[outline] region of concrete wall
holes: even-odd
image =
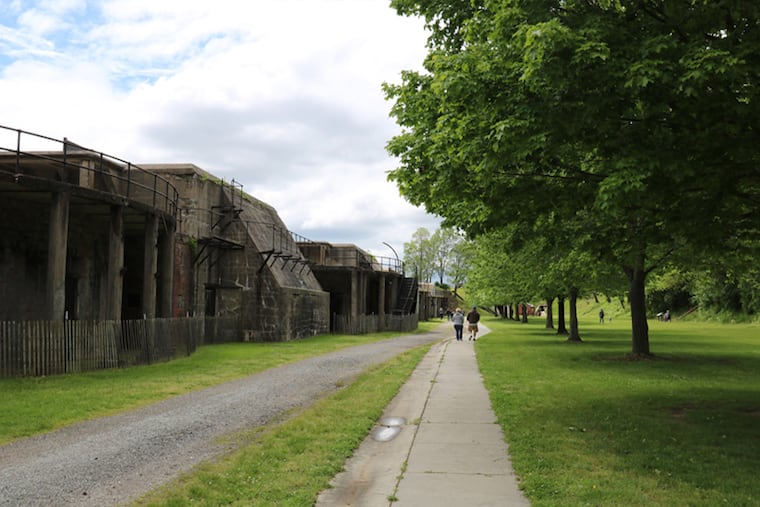
[[[147,203],[153,198],[146,189],[131,190],[129,200],[119,193],[125,190],[118,163],[95,171],[85,168],[92,153],[83,153],[82,166],[68,166],[52,170],[36,159],[23,163],[24,173],[17,175],[13,157],[0,157],[0,189],[4,194],[0,207],[0,320],[56,320],[64,318],[96,320],[211,314],[231,318],[233,338],[266,341],[292,340],[329,331],[330,295],[323,290],[276,211],[272,207],[219,180],[191,164],[140,166],[167,178],[181,193],[176,216]]]
[[[48,299],[48,270],[51,204],[48,199],[31,200],[14,198],[10,195],[0,201],[0,293],[0,320],[33,320],[62,319],[66,316],[61,311],[51,316],[44,302]],[[69,207],[65,253],[65,290],[64,310],[70,319],[84,319],[91,320],[112,318],[107,308],[108,290],[107,278],[109,259],[108,242],[109,222],[108,207],[76,199]],[[124,258],[113,260],[119,264],[124,286],[122,307],[123,313],[116,318],[138,318],[142,315],[143,237],[139,230],[125,235]]]
[[[173,202],[155,193],[154,188],[137,190],[136,180],[127,181],[138,172],[90,150],[78,150],[64,157],[63,152],[37,152],[18,154],[7,151],[0,152],[0,238],[0,320],[51,320],[74,319],[103,320],[157,315],[159,298],[156,280],[172,270],[166,265],[162,272],[152,266],[159,253],[171,249],[165,241],[158,247],[158,238],[170,237],[174,227]],[[146,242],[145,229],[151,223],[152,237]],[[146,252],[150,252],[150,262],[144,263]]]
[[[175,289],[173,308],[175,314],[206,314],[223,317],[237,316],[242,341],[286,341],[329,332],[329,297],[306,264],[290,234],[274,208],[190,164],[169,165],[141,165],[170,179],[180,192],[180,211],[177,232],[178,256],[175,260]]]
[[[27,320],[41,317],[40,302],[46,299],[47,234],[48,208],[6,195],[0,201],[0,287],[0,320]]]
[[[404,278],[403,273],[386,269],[369,254],[354,245],[334,245],[324,242],[302,242],[297,245],[310,262],[315,275],[324,289],[330,293],[331,330],[335,330],[334,321],[340,316],[355,319],[365,316],[392,314],[396,308]]]

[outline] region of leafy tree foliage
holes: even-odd
[[[692,302],[688,288],[689,282],[689,273],[683,271],[674,266],[665,269],[649,277],[647,285],[647,307],[650,315],[661,313],[668,309],[672,314],[678,311],[687,311]]]
[[[443,228],[435,230],[431,238],[431,244],[433,252],[433,269],[438,278],[438,284],[444,285],[444,279],[449,269],[452,259],[453,248],[460,238],[458,234],[451,228]]]
[[[610,266],[600,263],[586,252],[573,249],[574,242],[569,241],[560,230],[551,231],[551,224],[543,223],[537,227],[545,232],[537,235],[535,227],[527,236],[520,227],[507,227],[480,235],[474,242],[477,247],[467,291],[478,295],[479,301],[500,305],[507,302],[522,303],[540,300],[549,302],[559,297],[567,297],[570,311],[570,328],[568,332],[562,324],[560,334],[568,334],[568,341],[581,341],[577,315],[577,298],[586,294],[593,288],[601,286],[599,279],[614,280],[615,276],[611,274]],[[549,321],[548,327],[553,327]]]
[[[404,131],[389,142],[388,151],[400,159],[400,167],[389,174],[407,200],[443,217],[444,224],[459,227],[473,236],[511,224],[533,223],[539,217],[553,217],[576,234],[569,249],[618,266],[627,277],[632,319],[632,353],[650,354],[645,302],[646,276],[679,250],[713,255],[741,237],[757,238],[758,231],[760,116],[760,3],[736,0],[666,2],[658,0],[396,0],[391,3],[402,14],[424,15],[431,32],[424,73],[404,72],[401,85],[385,85],[387,98],[396,101],[391,112]]]
[[[451,250],[450,260],[448,264],[447,276],[453,286],[455,295],[458,288],[462,287],[467,280],[469,275],[475,253],[473,243],[460,236],[454,244]]]
[[[409,242],[404,243],[404,263],[407,270],[415,274],[419,280],[426,282],[431,282],[434,271],[434,252],[429,229],[422,227],[416,230]]]
[[[526,259],[521,255],[515,255],[504,247],[506,241],[505,237],[497,232],[492,232],[481,235],[474,242],[474,255],[470,272],[468,278],[468,294],[469,298],[483,305],[501,305],[507,303],[523,302],[530,299],[531,295],[526,292],[527,286],[522,283],[526,268],[523,264]]]
[[[444,228],[438,229],[431,234],[426,228],[422,227],[417,230],[410,241],[404,244],[404,260],[407,267],[417,274],[419,279],[426,282],[432,282],[435,275],[438,279],[437,283],[443,287],[445,277],[449,276],[454,285],[455,289],[462,286],[468,272],[470,254],[463,236],[451,228]]]

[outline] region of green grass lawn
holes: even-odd
[[[630,322],[622,318],[600,325],[592,314],[581,322],[582,344],[568,344],[536,318],[527,324],[487,318],[485,323],[494,331],[478,342],[478,358],[497,416],[504,429],[513,463],[527,496],[536,506],[613,505],[748,505],[760,505],[760,481],[756,479],[760,464],[760,328],[756,325],[729,325],[650,321],[650,344],[655,360],[626,361],[630,347]]]
[[[593,310],[581,317],[582,344],[568,344],[536,318],[525,324],[484,317],[492,332],[477,342],[478,359],[497,416],[504,429],[515,469],[533,506],[603,506],[656,505],[669,506],[760,505],[760,481],[755,480],[760,464],[760,325],[650,321],[651,360],[630,361],[625,358],[631,347],[629,320],[621,318],[600,325]],[[425,346],[369,371],[352,385],[281,422],[233,437],[241,449],[217,463],[209,464],[141,501],[140,505],[309,505],[363,438],[424,353]],[[0,427],[5,441],[101,413],[121,410],[287,362],[385,336],[325,337],[283,344],[239,344],[204,347],[191,358],[153,366],[83,375],[0,381]],[[54,425],[28,420],[32,417],[57,417]],[[441,325],[436,318],[422,329]],[[58,418],[56,411],[69,413]]]

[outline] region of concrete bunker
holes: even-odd
[[[170,312],[176,207],[178,196],[175,188],[167,181],[125,161],[90,150],[66,141],[61,142],[13,129],[15,151],[0,152],[0,228],[0,300],[0,320],[50,320],[75,319],[108,320],[168,316]],[[25,142],[31,145],[53,145],[51,150],[22,150]],[[10,130],[3,128],[2,133],[7,136]]]

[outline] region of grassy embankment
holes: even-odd
[[[112,414],[146,405],[167,398],[249,375],[294,361],[352,346],[393,337],[394,333],[387,332],[360,336],[326,335],[286,343],[243,343],[203,346],[192,356],[154,365],[94,372],[36,378],[0,379],[0,445],[14,439],[50,431],[78,421]],[[438,323],[421,323],[419,332],[431,329]]]
[[[634,361],[625,360],[631,347],[629,319],[617,318],[600,325],[595,307],[588,306],[582,311],[580,331],[584,343],[571,345],[546,328],[542,319],[534,318],[527,324],[491,319],[485,321],[493,331],[478,342],[478,358],[497,416],[505,431],[516,471],[533,506],[615,505],[705,505],[760,505],[760,481],[755,480],[760,463],[760,326],[747,324],[725,326],[715,323],[650,321],[650,343],[655,359]]]

